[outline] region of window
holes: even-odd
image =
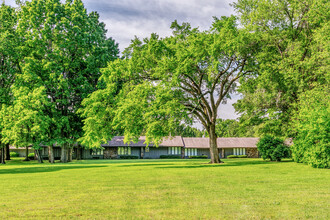
[[[176,155],[181,154],[181,147],[169,147],[168,150],[168,154],[172,155]]]
[[[93,149],[91,153],[91,155],[95,156],[98,155],[103,155],[103,149]]]
[[[193,148],[195,149],[189,149],[191,148],[187,149],[186,147],[185,152],[185,156],[189,157],[190,156],[197,156],[197,149]]]
[[[233,154],[236,155],[245,155],[245,148],[233,148]]]
[[[118,155],[131,155],[131,147],[118,147]]]

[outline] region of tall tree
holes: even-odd
[[[124,59],[113,62],[104,70],[101,79],[106,83],[106,88],[96,92],[83,102],[84,106],[83,114],[86,118],[84,127],[85,135],[82,141],[85,145],[95,146],[99,145],[101,140],[107,140],[112,134],[110,129],[123,128],[125,136],[125,141],[136,141],[141,134],[145,134],[147,143],[154,142],[157,146],[163,138],[169,136],[183,121],[189,123],[195,120],[201,122],[208,133],[210,138],[211,163],[220,163],[215,127],[220,104],[226,100],[235,86],[235,81],[254,70],[253,51],[256,46],[251,40],[251,34],[238,29],[236,23],[236,17],[228,17],[216,18],[210,30],[202,32],[197,29],[192,29],[188,23],[179,25],[176,21],[172,23],[173,37],[159,38],[155,33],[142,41],[136,38],[124,53]],[[109,125],[103,128],[105,124]]]
[[[328,68],[323,68],[328,66],[328,57],[317,55],[324,50],[324,47],[317,42],[317,32],[325,26],[329,26],[329,2],[322,0],[308,0],[304,1],[296,0],[274,0],[270,1],[262,0],[238,0],[234,6],[240,17],[241,23],[249,30],[254,32],[262,46],[262,51],[256,56],[258,61],[259,67],[257,77],[243,79],[238,90],[243,94],[243,99],[238,102],[235,107],[238,112],[242,114],[243,120],[249,125],[254,127],[257,135],[271,134],[278,136],[286,136],[295,137],[295,131],[290,124],[295,113],[298,108],[299,96],[309,90],[321,86],[326,86],[329,82],[329,73]]]
[[[81,118],[77,113],[77,109],[80,108],[81,101],[90,93],[96,90],[98,79],[100,76],[100,68],[105,67],[108,61],[116,59],[118,55],[118,46],[111,38],[107,39],[105,27],[104,23],[99,22],[99,16],[96,12],[88,13],[81,0],[67,1],[63,3],[59,0],[33,0],[29,2],[20,3],[19,8],[17,31],[20,41],[20,52],[25,57],[21,64],[22,68],[22,76],[15,81],[16,86],[28,87],[34,90],[44,89],[49,102],[41,115],[47,115],[51,119],[47,135],[48,138],[44,140],[43,144],[48,145],[52,149],[54,143],[62,147],[61,161],[66,162],[70,159],[70,155],[73,145],[82,134],[82,123]]]
[[[16,49],[17,42],[17,38],[15,32],[15,27],[17,19],[15,9],[2,3],[0,6],[0,113],[3,109],[3,105],[10,105],[12,100],[10,89],[15,80],[15,76],[19,71],[18,59],[19,61],[19,54]],[[5,164],[5,153],[4,149],[6,145],[2,141],[2,129],[4,125],[0,122],[0,149],[1,153],[0,162]],[[7,154],[9,148],[7,143]]]

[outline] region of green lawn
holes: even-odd
[[[229,159],[220,165],[213,165],[207,164],[208,160],[100,160],[81,161],[65,164],[38,164],[34,162],[25,162],[15,159],[4,165],[0,165],[0,219],[15,218],[34,218],[39,219],[60,218],[107,219],[111,218],[124,219],[310,219],[330,219],[330,170],[322,169],[314,169],[302,164],[290,162],[265,162],[260,159]]]

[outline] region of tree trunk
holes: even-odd
[[[82,150],[81,145],[78,144],[77,147],[77,153],[76,158],[77,160],[81,160],[82,158]]]
[[[55,162],[54,157],[54,150],[53,146],[49,146],[48,149],[49,152],[48,153],[49,162],[52,164],[56,163]]]
[[[73,148],[69,147],[68,152],[68,162],[72,162],[72,160]]]
[[[184,159],[185,157],[185,151],[184,147],[181,147],[181,159]]]
[[[215,132],[215,123],[210,126],[209,139],[210,151],[211,159],[210,163],[222,163],[221,159],[220,161],[219,152],[217,146],[217,136]]]
[[[145,158],[144,157],[144,147],[141,147],[140,158],[141,159]]]
[[[67,155],[68,157],[67,149],[67,145],[65,144],[64,143],[61,149],[61,160],[59,160],[63,163],[67,163],[68,161]]]
[[[25,155],[26,153],[24,161],[30,161],[28,157],[29,151],[28,147],[27,145],[26,150]]]
[[[6,155],[5,159],[7,160],[11,160],[10,157],[10,148],[9,144],[6,144],[5,150],[6,154],[5,157]]]
[[[43,163],[42,155],[41,154],[39,149],[37,149],[36,151],[35,149],[35,154],[38,160],[38,163]]]
[[[2,147],[0,142],[0,147],[1,147],[0,152],[1,150],[1,156],[0,154],[1,157],[0,158],[1,164],[6,164],[5,159],[5,154],[4,147],[3,145]]]

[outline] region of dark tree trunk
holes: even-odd
[[[41,154],[39,149],[37,150],[35,150],[35,154],[38,160],[38,163],[43,163],[42,155]]]
[[[30,161],[28,157],[29,151],[28,147],[29,149],[28,145],[25,150],[26,150],[25,153],[26,154],[25,157],[24,161]]]
[[[221,163],[222,161],[220,160],[219,153],[217,146],[217,136],[215,132],[215,123],[210,126],[209,138],[210,150],[211,159],[210,163]]]
[[[49,152],[48,153],[49,162],[52,164],[55,163],[54,156],[54,150],[53,146],[49,146],[48,149]]]
[[[82,158],[82,150],[81,145],[78,144],[77,147],[77,153],[76,158],[77,160],[81,160]]]
[[[5,157],[6,155],[5,159],[7,160],[11,160],[10,157],[10,148],[9,144],[6,144],[5,150],[6,154]]]
[[[72,162],[72,160],[73,148],[69,147],[68,152],[68,162]]]
[[[1,156],[0,154],[1,157],[0,158],[1,164],[6,164],[5,159],[5,151],[3,146],[0,150],[1,152]],[[1,148],[1,144],[0,142],[0,146]]]
[[[67,163],[68,161],[68,157],[67,159],[68,154],[67,150],[67,146],[68,145],[64,144],[61,149],[61,160],[59,160],[63,163]]]
[[[185,151],[184,147],[181,147],[181,158],[184,159],[185,157]]]

